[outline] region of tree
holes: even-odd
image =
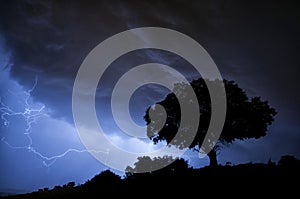
[[[213,85],[219,85],[221,80],[208,80],[205,82],[202,78],[194,80],[190,83],[195,93],[199,103],[189,102],[191,110],[196,109],[199,105],[200,117],[197,133],[192,143],[188,146],[181,140],[177,142],[173,140],[177,133],[186,134],[188,133],[190,128],[188,126],[182,129],[182,133],[178,131],[181,121],[181,114],[179,102],[176,96],[184,100],[189,100],[189,96],[186,91],[188,85],[184,83],[177,83],[174,87],[173,92],[167,95],[164,99],[156,104],[163,106],[164,110],[160,108],[155,108],[155,106],[149,107],[146,111],[144,118],[147,124],[147,135],[156,144],[161,141],[165,141],[169,144],[171,142],[181,149],[188,147],[197,151],[200,151],[205,136],[210,122],[211,110],[211,103],[208,89],[206,83]],[[246,94],[235,82],[224,80],[223,82],[226,90],[227,108],[225,123],[217,144],[214,147],[211,151],[207,154],[210,160],[210,166],[217,166],[217,152],[221,145],[233,143],[236,139],[241,140],[252,138],[258,139],[259,138],[266,135],[268,126],[271,125],[274,120],[276,113],[275,109],[269,106],[268,101],[263,101],[258,97],[248,98]],[[162,111],[165,111],[166,115],[165,120],[159,116],[162,115]],[[156,121],[151,120],[150,115],[155,115]],[[193,121],[193,115],[190,115],[190,120]],[[161,124],[162,120],[166,123]]]
[[[300,160],[299,160],[295,157],[291,155],[286,155],[282,156],[278,162],[278,164],[280,167],[289,168],[293,167],[298,168],[299,168],[300,164]]]
[[[134,173],[139,173],[137,172],[147,170],[151,172],[156,169],[158,164],[159,168],[164,168],[155,172],[157,172],[172,173],[176,171],[176,172],[180,172],[188,170],[189,168],[187,161],[183,159],[175,159],[171,156],[157,157],[152,158],[152,159],[148,156],[144,156],[142,157],[138,157],[138,161],[134,164],[134,168],[133,168],[129,166],[126,168],[126,172],[128,176]]]

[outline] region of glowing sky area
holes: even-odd
[[[300,74],[299,49],[299,37],[300,33],[299,12],[291,2],[255,1],[245,5],[237,1],[199,1],[195,2],[175,0],[171,3],[167,1],[154,1],[150,3],[142,1],[91,1],[87,3],[83,1],[74,2],[62,1],[27,1],[1,1],[0,8],[0,95],[1,99],[0,114],[0,190],[13,190],[30,191],[46,187],[50,188],[70,182],[83,183],[107,168],[93,157],[82,144],[74,126],[72,111],[72,90],[77,71],[87,54],[97,45],[108,37],[131,28],[150,26],[170,28],[181,32],[193,38],[203,46],[214,60],[224,79],[233,80],[250,96],[259,96],[264,100],[268,100],[278,113],[273,124],[269,127],[267,135],[257,140],[253,139],[235,142],[223,148],[218,156],[219,164],[225,164],[228,160],[234,164],[253,162],[266,162],[270,159],[277,162],[282,155],[290,154],[300,158],[300,105],[299,78]],[[96,96],[96,110],[99,121],[111,141],[120,148],[133,152],[148,152],[159,148],[163,145],[155,145],[149,140],[130,137],[123,133],[114,122],[110,106],[111,95],[114,85],[122,75],[135,66],[151,62],[168,65],[180,72],[189,80],[201,77],[186,60],[169,52],[149,49],[142,51],[134,51],[122,56],[113,62],[99,81]],[[139,88],[131,98],[129,109],[133,120],[140,125],[146,124],[143,119],[146,108],[156,102],[162,100],[169,91],[163,87],[152,84]],[[189,151],[183,157],[189,159],[191,166],[200,167],[208,164],[208,158],[199,159],[196,153]],[[113,171],[121,175],[121,171]]]
[[[108,168],[93,158],[81,143],[73,123],[60,118],[53,118],[51,115],[52,111],[46,104],[34,100],[32,95],[39,86],[39,82],[38,78],[32,80],[32,87],[26,88],[14,80],[9,77],[10,69],[6,62],[10,56],[2,52],[1,57],[1,107],[1,140],[0,144],[1,150],[1,162],[6,162],[0,172],[1,176],[0,184],[6,186],[1,188],[5,189],[28,190],[37,189],[41,187],[51,187],[71,181],[82,183],[95,175],[101,171]],[[144,152],[149,152],[161,147],[148,141],[122,135],[122,132],[113,124],[107,124],[110,133],[107,137],[117,146],[128,151],[137,153]],[[199,165],[199,160],[194,166],[206,165],[208,160],[204,158]],[[188,159],[197,158],[197,154],[190,153]],[[142,125],[142,119],[135,119],[138,124]],[[122,176],[121,171],[111,170]],[[133,97],[137,94],[142,91],[137,90]],[[27,120],[30,116],[33,120]],[[132,160],[131,165],[136,162]],[[19,178],[23,176],[24,181]],[[32,112],[25,112],[30,109]],[[27,92],[32,89],[31,93]]]
[[[106,167],[92,157],[81,143],[74,125],[62,119],[58,119],[51,117],[51,109],[41,102],[34,101],[30,95],[29,99],[27,95],[28,90],[13,80],[9,78],[9,68],[4,69],[4,62],[0,65],[2,70],[1,75],[1,117],[1,162],[5,162],[5,168],[1,169],[1,184],[11,188],[28,190],[34,188],[38,188],[42,186],[52,186],[70,181],[75,181],[81,184]],[[158,147],[152,143],[148,143],[132,137],[127,138],[119,136],[118,129],[108,135],[111,141],[118,146],[132,152],[151,151]],[[25,181],[19,180],[20,175],[25,177]],[[34,120],[26,120],[31,114]],[[26,113],[26,109],[34,111],[31,113]],[[121,175],[123,173],[114,171]],[[33,178],[37,180],[28,180]],[[76,175],[78,177],[72,178]]]

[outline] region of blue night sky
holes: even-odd
[[[217,158],[222,165],[229,161],[235,164],[250,162],[266,162],[270,159],[277,162],[282,155],[290,154],[300,158],[300,106],[299,77],[300,73],[299,50],[299,41],[300,29],[298,8],[288,1],[253,1],[243,4],[238,1],[200,1],[192,3],[188,1],[153,1],[148,3],[140,1],[82,1],[0,1],[0,94],[1,100],[0,111],[0,191],[9,189],[30,191],[45,187],[51,188],[56,185],[61,185],[71,181],[83,183],[103,170],[108,168],[88,153],[78,137],[74,124],[72,113],[72,91],[76,73],[87,54],[102,41],[115,34],[132,28],[153,26],[174,29],[192,37],[204,47],[216,63],[224,79],[233,80],[250,96],[259,96],[277,110],[274,123],[269,128],[266,136],[257,140],[236,141],[231,145],[224,147]],[[157,50],[140,50],[123,55],[112,64],[100,80],[96,95],[96,108],[99,120],[111,141],[119,147],[132,152],[147,152],[160,147],[145,139],[139,139],[127,136],[115,125],[110,108],[110,98],[114,84],[127,71],[137,65],[152,62],[168,65],[179,71],[189,80],[200,77],[185,60],[171,53]],[[164,98],[169,91],[163,87],[151,84],[140,88],[132,96],[129,108],[134,121],[140,125],[144,124],[143,116],[147,107]],[[195,167],[207,166],[208,158],[199,159],[196,153],[189,151],[183,156],[190,160],[190,164]],[[121,171],[114,171],[122,176]]]

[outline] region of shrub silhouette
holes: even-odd
[[[170,156],[158,157],[151,158],[147,156],[142,156],[144,157],[139,157],[137,162],[134,164],[134,168],[128,166],[126,169],[127,176],[131,174],[132,173],[137,173],[142,170],[147,170],[152,173],[154,167],[155,169],[157,165],[162,169],[160,169],[153,172],[175,173],[184,172],[189,169],[188,163],[186,160],[182,159],[178,159],[178,158],[174,160],[174,158]]]

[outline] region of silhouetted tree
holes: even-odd
[[[120,176],[117,175],[109,170],[106,170],[97,175],[89,181],[84,184],[85,188],[89,190],[104,191],[104,190],[107,191],[110,189],[116,188],[119,187],[121,181]]]
[[[278,162],[278,166],[283,167],[295,167],[300,168],[300,160],[295,157],[291,155],[285,155],[283,156],[282,156],[280,160]]]
[[[174,144],[180,148],[191,148],[197,151],[200,151],[206,133],[212,133],[207,131],[210,122],[211,114],[211,104],[209,92],[204,80],[201,77],[200,79],[191,81],[191,85],[194,90],[198,100],[198,104],[190,99],[189,92],[186,91],[188,85],[184,83],[177,83],[174,87],[173,92],[167,95],[163,101],[156,103],[164,107],[167,115],[165,124],[160,124],[165,120],[161,119],[154,121],[150,119],[149,111],[152,111],[150,115],[155,115],[155,118],[160,118],[160,115],[163,115],[162,109],[156,109],[155,106],[147,109],[144,118],[147,124],[147,135],[156,143],[163,141]],[[274,120],[276,113],[275,109],[270,107],[267,101],[263,101],[258,97],[254,97],[249,99],[245,93],[237,84],[232,81],[223,80],[226,92],[227,108],[225,123],[218,142],[211,151],[207,154],[210,160],[210,166],[217,166],[217,151],[222,144],[229,144],[237,139],[242,140],[252,138],[256,139],[266,135],[268,125],[270,125]],[[197,133],[191,145],[187,146],[183,140],[176,141],[174,138],[177,133],[184,134],[189,132],[189,125],[183,128],[182,132],[178,132],[181,121],[181,114],[179,102],[174,93],[182,100],[188,100],[190,110],[195,109],[199,105],[200,113],[200,119]],[[206,80],[212,86],[220,86],[220,80]],[[193,115],[190,115],[191,125],[192,125],[194,121]],[[160,126],[164,127],[159,131]]]
[[[165,172],[165,173],[177,171],[186,171],[189,167],[187,161],[183,159],[178,159],[174,160],[173,157],[169,156],[159,157],[155,157],[151,159],[149,156],[144,156],[142,157],[138,157],[138,161],[134,164],[134,168],[133,168],[129,166],[126,168],[127,175],[130,175],[130,173],[135,173],[146,170],[151,171],[158,167],[164,169],[159,170],[159,172]]]

